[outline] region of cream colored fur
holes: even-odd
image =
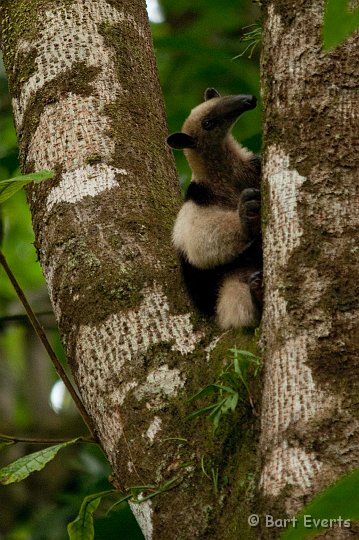
[[[175,247],[187,257],[189,262],[194,266],[202,269],[211,268],[221,264],[228,263],[246,248],[250,243],[244,241],[241,231],[241,226],[238,211],[228,210],[213,206],[207,207],[203,207],[198,205],[192,201],[187,201],[183,205],[177,217],[173,231],[173,243]]]
[[[249,287],[246,283],[244,283],[235,275],[226,278],[219,292],[217,304],[217,322],[220,327],[225,330],[232,328],[247,327],[256,325],[256,310],[253,303]]]

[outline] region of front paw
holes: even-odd
[[[256,236],[260,233],[260,205],[260,190],[255,188],[247,188],[242,191],[240,197],[238,208],[240,218],[243,229],[249,238],[252,238]]]

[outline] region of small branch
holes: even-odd
[[[0,433],[0,441],[7,441],[11,443],[20,443],[43,444],[59,444],[67,442],[72,439],[66,438],[37,438],[18,436],[11,436]],[[93,437],[84,436],[78,437],[78,442],[91,443],[98,443]]]
[[[66,373],[62,365],[51,346],[41,325],[26,298],[24,293],[7,263],[4,255],[0,249],[0,262],[13,286],[18,297],[25,309],[31,323],[36,333],[43,344],[60,378],[61,378],[75,403],[83,419],[94,439],[97,440],[96,436],[93,430],[92,422],[86,411],[82,402]]]
[[[25,314],[16,314],[14,315],[9,315],[0,317],[0,325],[6,323],[10,323],[15,322],[24,323],[28,324],[28,316]],[[37,318],[45,316],[49,316],[53,315],[53,311],[44,311],[42,312],[38,312],[35,314]]]

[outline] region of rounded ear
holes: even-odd
[[[179,132],[178,133],[174,133],[170,135],[167,139],[167,143],[170,147],[178,149],[189,148],[194,148],[195,146],[195,142],[193,138],[189,135],[185,133]]]
[[[214,88],[208,88],[205,90],[204,97],[205,101],[206,101],[215,97],[220,97],[220,95],[218,91]]]

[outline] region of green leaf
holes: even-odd
[[[359,6],[352,10],[349,10],[350,0],[326,0],[326,5],[322,32],[323,38],[324,49],[327,50],[331,49],[337,46],[342,42],[359,27]]]
[[[219,390],[224,392],[226,393],[233,394],[237,392],[232,388],[228,386],[220,384],[215,384],[214,386]]]
[[[255,360],[255,361],[259,361],[260,359],[259,357],[249,351],[236,349],[237,348],[231,348],[233,349],[229,349],[229,351],[234,353],[235,356],[240,356]]]
[[[52,178],[54,175],[54,171],[43,170],[35,173],[31,173],[27,175],[23,175],[9,179],[0,181],[0,204],[9,198],[27,184],[33,181],[38,183],[46,179]]]
[[[209,415],[209,417],[214,417],[217,413],[218,411],[222,411],[222,407],[225,406],[226,398],[223,399],[215,404],[213,407],[213,409]]]
[[[68,524],[67,529],[70,540],[92,540],[94,536],[93,514],[98,507],[103,497],[107,495],[115,493],[114,489],[105,491],[90,495],[84,498],[78,515],[75,520]]]
[[[233,362],[234,366],[234,370],[237,375],[242,372],[239,364],[239,359],[237,354],[234,354],[234,360]]]
[[[208,413],[214,409],[216,409],[218,404],[216,403],[205,407],[198,409],[189,415],[188,414],[188,419],[192,419],[204,414]]]
[[[238,403],[239,398],[239,394],[238,393],[234,393],[233,395],[228,396],[222,400],[221,404],[221,410],[223,414],[227,414],[231,409],[232,413],[235,409]]]
[[[228,398],[227,399],[229,406],[230,409],[234,412],[238,403],[239,398],[239,394],[237,393],[236,393]]]
[[[213,428],[215,432],[218,428],[220,420],[222,416],[222,409],[220,406],[214,415],[212,412],[210,416],[213,422]]]
[[[226,392],[232,394],[236,391],[227,386],[215,383],[213,384],[209,385],[199,391],[198,393],[191,397],[189,401],[193,401],[202,398],[220,391]]]
[[[212,384],[205,387],[198,392],[189,399],[189,401],[192,401],[197,400],[212,394],[216,392],[217,390],[216,385],[214,384]]]
[[[281,540],[303,540],[315,536],[322,530],[330,527],[327,523],[330,519],[335,520],[342,518],[342,520],[355,521],[359,521],[359,468],[353,471],[349,474],[341,478],[334,484],[330,486],[323,492],[316,496],[296,517],[297,521],[294,529],[292,525],[282,534]],[[341,528],[345,527],[342,522]]]
[[[78,438],[47,448],[25,456],[6,466],[0,469],[0,484],[5,485],[20,481],[28,477],[32,472],[42,470],[48,462],[52,461],[60,450],[65,447],[73,444],[79,440]]]

